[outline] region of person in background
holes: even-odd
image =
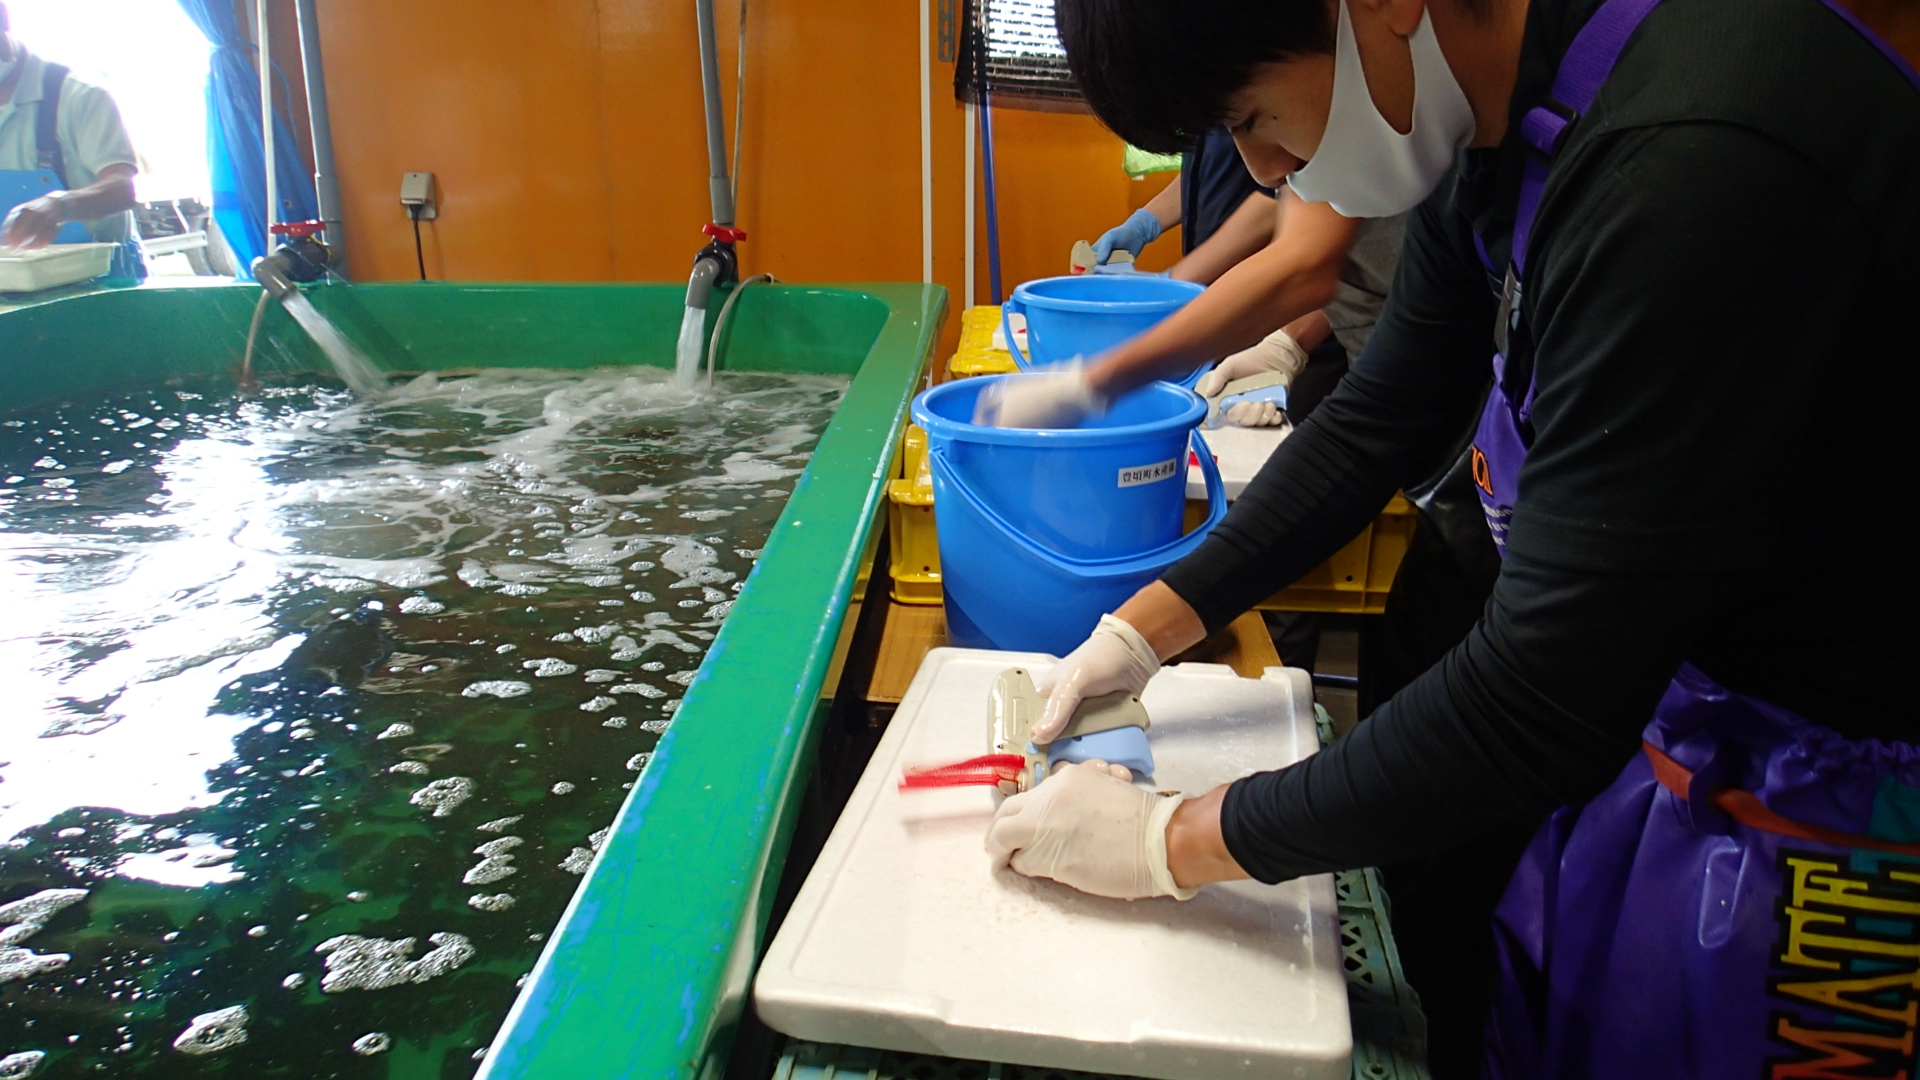
[[[986,843],[997,864],[1111,897],[1189,896],[1203,883],[1250,877],[1269,883],[1324,871],[1471,852],[1510,830],[1534,831],[1493,910],[1452,930],[1486,943],[1491,971],[1430,971],[1420,995],[1480,994],[1481,1052],[1434,1068],[1441,1076],[1709,1078],[1908,1074],[1914,1040],[1912,958],[1920,955],[1920,878],[1900,870],[1920,854],[1920,722],[1909,679],[1920,577],[1899,554],[1876,560],[1872,595],[1829,581],[1866,551],[1902,552],[1906,530],[1887,514],[1920,464],[1909,428],[1920,299],[1920,8],[1820,0],[1060,0],[1060,37],[1092,109],[1124,138],[1150,151],[1225,122],[1256,177],[1361,216],[1412,211],[1392,293],[1365,351],[1321,409],[1286,440],[1201,549],[1125,603],[1055,669],[1037,738],[1058,730],[1084,696],[1142,687],[1161,663],[1333,552],[1477,414],[1471,472],[1502,562],[1486,611],[1462,642],[1323,753],[1203,794],[1160,798],[1095,769],[1069,766],[1000,806]],[[1782,245],[1771,226],[1781,205],[1796,208],[1795,242]],[[1498,864],[1461,857],[1461,884]]]
[[[1143,207],[1133,212],[1126,221],[1103,234],[1093,245],[1096,264],[1106,264],[1116,250],[1125,250],[1135,259],[1167,229],[1181,225],[1183,258],[1168,271],[1169,278],[1209,285],[1230,268],[1268,244],[1275,236],[1275,192],[1256,183],[1241,161],[1230,134],[1218,127],[1211,129],[1182,154],[1182,171]]]
[[[132,213],[135,204],[136,157],[114,101],[107,91],[72,78],[64,67],[42,60],[12,36],[8,8],[0,1],[0,247],[33,249],[52,243],[103,242],[121,244],[114,276],[140,276]]]

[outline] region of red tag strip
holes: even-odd
[[[900,790],[929,789],[968,786],[990,786],[1017,779],[1026,766],[1026,758],[1015,754],[995,754],[981,756],[942,766],[906,768],[899,786]]]

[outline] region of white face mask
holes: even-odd
[[[1343,216],[1358,218],[1390,217],[1412,209],[1436,188],[1454,162],[1455,153],[1472,139],[1476,126],[1470,106],[1441,51],[1427,12],[1409,40],[1415,80],[1415,96],[1411,131],[1402,136],[1380,115],[1368,91],[1346,1],[1340,4],[1332,99],[1326,131],[1311,161],[1288,178],[1289,185],[1305,201],[1328,203]]]

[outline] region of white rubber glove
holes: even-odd
[[[1226,411],[1225,420],[1231,424],[1246,428],[1277,427],[1288,422],[1286,415],[1276,404],[1270,401],[1246,401],[1235,405]]]
[[[1226,357],[1202,378],[1194,388],[1204,398],[1218,397],[1228,383],[1268,371],[1277,371],[1286,374],[1291,381],[1308,363],[1308,352],[1283,329],[1275,331],[1256,345]]]
[[[1035,687],[1047,700],[1040,719],[1031,729],[1033,742],[1044,746],[1058,736],[1084,699],[1124,690],[1136,696],[1144,691],[1149,680],[1161,667],[1151,646],[1130,624],[1111,614],[1103,615],[1091,636],[1039,680]]]
[[[1093,390],[1086,377],[1084,364],[1078,358],[1051,368],[1008,375],[987,388],[977,399],[973,423],[1004,428],[1073,428],[1089,416],[1104,413],[1108,403]]]
[[[1104,761],[1060,767],[1034,790],[1007,798],[999,808],[987,834],[986,847],[996,868],[1009,866],[1025,876],[1049,878],[1091,894],[1127,900],[1163,896],[1189,900],[1199,890],[1179,888],[1168,867],[1166,835],[1173,813],[1188,796],[1161,794],[1135,786],[1113,775]]]

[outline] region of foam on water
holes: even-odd
[[[59,1028],[61,1068],[143,1078],[197,1075],[191,1047],[216,1047],[225,1066],[253,1076],[295,1071],[414,1080],[456,1075],[491,1035],[661,734],[752,566],[845,380],[722,374],[717,392],[680,389],[664,369],[425,376],[370,399],[313,384],[267,388],[248,401],[189,384],[0,418],[0,597],[9,617],[0,662],[10,672],[8,717],[0,726],[0,926],[0,978],[9,978],[0,1047],[29,1052]],[[366,1063],[350,1047],[375,1030],[393,1037],[396,1051]],[[377,989],[387,1005],[367,1013],[345,989]]]
[[[245,1005],[236,1005],[195,1016],[187,1028],[173,1041],[172,1048],[190,1056],[203,1056],[213,1054],[247,1042],[249,1036],[245,1026],[251,1018]]]
[[[385,940],[346,934],[323,942],[313,950],[324,956],[325,973],[320,987],[324,993],[339,993],[351,990],[383,990],[411,983],[422,983],[458,968],[474,957],[475,952],[468,938],[456,933],[435,933],[428,938],[433,950],[416,960],[410,958],[417,947],[416,939]]]

